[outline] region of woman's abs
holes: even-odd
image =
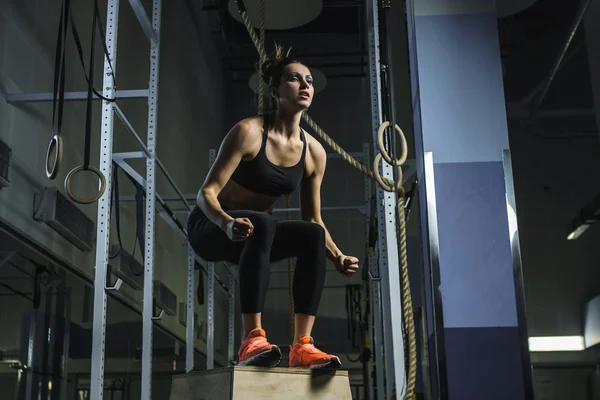
[[[244,209],[265,212],[271,212],[274,205],[278,198],[279,197],[270,196],[253,192],[243,187],[230,179],[221,191],[218,197],[219,202],[224,210]]]

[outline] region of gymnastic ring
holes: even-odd
[[[378,152],[375,157],[373,164],[373,170],[374,178],[384,191],[393,192],[397,190],[403,193],[404,191],[402,184],[403,182],[403,174],[402,169],[400,165],[397,166],[398,170],[397,175],[398,173],[398,181],[396,189],[392,184],[387,183],[390,182],[393,183],[393,181],[388,180],[388,182],[384,180],[379,171],[379,164],[383,157],[382,153]]]
[[[408,152],[406,139],[404,133],[398,125],[394,125],[394,129],[400,138],[402,142],[402,152],[401,157],[394,162],[391,158],[389,154],[385,149],[384,142],[383,143],[384,133],[385,129],[389,127],[392,124],[388,121],[384,121],[380,126],[378,130],[377,139],[380,154],[381,154],[388,164],[400,166],[406,161]]]
[[[63,149],[63,144],[62,137],[58,135],[54,135],[51,140],[48,147],[46,159],[46,174],[48,178],[52,180],[56,178],[60,169],[62,163]],[[52,154],[55,154],[54,160],[55,161],[51,163]]]
[[[84,170],[83,166],[79,166],[72,169],[67,175],[65,179],[65,189],[69,197],[75,202],[81,204],[90,204],[96,202],[104,193],[106,189],[106,178],[98,168],[89,165],[87,170],[94,172],[99,179],[100,183],[100,188],[96,196],[89,199],[85,199],[78,197],[74,195],[71,189],[71,181],[73,177],[78,173]]]

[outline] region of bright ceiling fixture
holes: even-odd
[[[585,346],[583,336],[550,336],[546,337],[529,337],[529,346],[530,352],[547,352],[570,351],[580,351],[585,350]]]

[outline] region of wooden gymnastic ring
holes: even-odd
[[[384,142],[384,133],[387,128],[391,126],[391,123],[388,121],[384,121],[380,126],[378,130],[377,136],[377,140],[379,151],[385,161],[389,164],[394,166],[398,166],[402,165],[406,161],[408,153],[406,138],[401,128],[396,124],[394,126],[394,130],[398,135],[401,141],[401,148],[402,153],[399,159],[393,160],[389,154],[385,149]]]
[[[63,144],[62,137],[58,135],[54,135],[51,140],[48,147],[46,159],[46,174],[49,179],[55,179],[60,169],[62,163],[63,151]],[[53,163],[51,161],[52,157],[53,153],[55,155]]]
[[[90,204],[96,202],[104,193],[106,189],[106,178],[98,168],[89,165],[87,170],[94,172],[100,181],[100,188],[96,196],[89,199],[85,199],[78,197],[74,195],[71,189],[71,181],[74,176],[79,172],[84,171],[83,166],[79,166],[72,169],[68,174],[65,180],[65,189],[68,196],[75,202],[81,204]]]

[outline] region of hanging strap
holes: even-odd
[[[98,0],[94,0],[94,9],[93,13],[89,63],[89,73],[85,73],[85,63],[83,59],[83,53],[80,38],[74,18],[70,17],[71,26],[76,47],[88,86],[86,106],[86,117],[84,139],[84,157],[83,164],[71,170],[67,176],[65,182],[66,193],[74,201],[81,204],[90,204],[97,201],[103,194],[106,188],[106,179],[99,169],[90,165],[91,142],[93,111],[93,94],[105,101],[114,102],[116,98],[110,99],[103,96],[94,89],[94,64],[96,30],[98,29],[103,40],[103,46],[104,54],[110,66],[113,78],[115,75],[108,50],[106,46],[105,34],[102,25],[98,4]],[[82,171],[91,171],[95,173],[100,181],[100,188],[94,197],[87,199],[83,199],[74,195],[71,189],[71,184],[73,176]]]
[[[62,160],[63,149],[61,136],[64,106],[66,50],[67,26],[70,10],[70,0],[62,0],[61,5],[56,44],[52,103],[53,101],[52,118],[52,136],[48,147],[46,159],[46,174],[49,179],[55,179],[59,172]]]

